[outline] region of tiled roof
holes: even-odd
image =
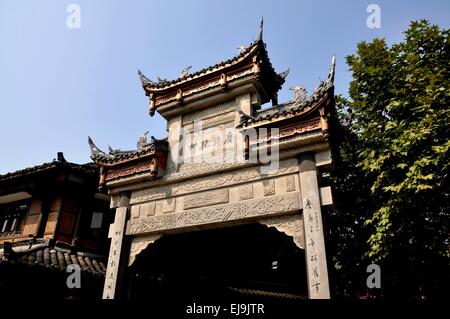
[[[54,245],[49,244],[49,241],[38,240],[30,248],[29,241],[15,243],[12,245],[12,252],[3,245],[0,246],[0,263],[23,264],[32,267],[43,267],[54,270],[66,271],[67,266],[74,264],[79,266],[83,272],[99,276],[104,276],[106,272],[106,268],[105,263],[106,259],[102,256],[86,252],[78,251],[74,252],[63,244],[58,242]]]
[[[54,161],[19,170],[2,175],[0,175],[0,181],[6,180],[19,177],[38,173],[40,172],[58,168],[64,168],[81,172],[96,174],[96,167],[94,163],[80,164],[65,162],[54,160]]]
[[[112,164],[143,156],[152,154],[156,151],[161,151],[168,152],[168,143],[167,138],[159,140],[152,137],[152,142],[145,145],[142,149],[129,151],[111,150],[108,154],[102,151],[95,145],[90,137],[87,139],[91,149],[91,158],[97,163],[108,164]]]
[[[154,82],[149,79],[139,71],[138,72],[140,78],[144,89],[151,91],[153,90],[158,91],[164,90],[195,79],[216,71],[224,69],[226,67],[232,66],[245,59],[249,56],[259,48],[261,48],[264,56],[266,60],[267,66],[273,70],[273,67],[268,56],[265,43],[260,38],[252,43],[248,46],[242,49],[238,55],[226,60],[211,66],[202,69],[198,71],[176,79],[175,80]],[[284,83],[285,76],[286,71],[279,74],[274,73],[277,76],[280,83]]]
[[[267,120],[274,120],[281,116],[296,115],[304,112],[311,108],[330,91],[334,93],[332,90],[334,87],[335,59],[334,56],[328,77],[327,81],[321,81],[319,85],[316,87],[311,95],[302,99],[297,99],[265,109],[260,110],[252,117],[241,113],[240,126],[245,127],[254,123]]]
[[[236,62],[240,60],[253,50],[257,48],[259,41],[255,41],[247,47],[240,52],[237,56],[216,64],[202,69],[198,71],[176,79],[175,80],[154,82],[147,78],[139,71],[141,81],[144,88],[155,89],[162,89],[170,87],[193,79],[211,72],[222,68],[226,66],[232,65]]]
[[[266,297],[270,297],[288,299],[307,299],[307,297],[305,296],[290,293],[280,292],[271,291],[255,289],[237,288],[233,287],[229,287],[230,290],[237,292],[244,295],[250,295]]]

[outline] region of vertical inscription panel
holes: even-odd
[[[305,239],[308,286],[309,295],[311,299],[330,299],[327,267],[325,247],[322,222],[321,213],[320,198],[316,171],[300,172],[300,185],[302,197],[303,215]]]
[[[109,235],[111,239],[111,244],[106,274],[105,279],[103,294],[103,299],[114,299],[117,281],[117,277],[119,269],[119,263],[120,259],[125,226],[127,214],[127,207],[118,207],[116,210],[116,215],[114,224],[111,225]]]

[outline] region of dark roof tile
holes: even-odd
[[[62,162],[54,160],[53,162],[46,163],[23,169],[12,172],[7,173],[3,175],[0,175],[0,181],[6,180],[18,177],[39,173],[40,172],[58,168],[64,168],[80,172],[96,174],[96,170],[97,168],[94,163],[80,164],[71,163],[67,162]]]
[[[16,243],[13,250],[13,254],[6,256],[3,250],[0,250],[0,262],[4,262],[12,264],[18,263],[30,266],[37,266],[60,270],[64,271],[68,265],[73,264],[79,265],[83,271],[97,275],[105,276],[106,269],[103,262],[104,257],[103,256],[82,252],[71,253],[66,247],[55,244],[55,247],[45,246],[39,244],[30,248],[28,244],[24,241],[24,245],[20,246]]]
[[[247,47],[237,55],[227,60],[223,61],[211,66],[209,66],[198,71],[188,75],[184,77],[180,77],[176,79],[168,81],[154,82],[149,82],[141,77],[142,84],[144,88],[148,87],[152,89],[162,89],[168,87],[174,86],[184,81],[190,80],[207,73],[211,71],[222,67],[228,64],[230,64],[238,60],[243,57],[259,44],[259,41],[255,41]]]

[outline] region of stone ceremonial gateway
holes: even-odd
[[[164,80],[153,81],[138,71],[144,90],[149,99],[151,117],[157,111],[167,122],[168,138],[162,139],[152,138],[148,143],[146,133],[140,137],[135,151],[111,150],[105,154],[89,139],[92,159],[100,166],[100,185],[107,188],[111,197],[111,207],[115,209],[115,220],[108,231],[111,242],[103,298],[108,299],[123,296],[125,273],[149,247],[157,243],[160,237],[255,223],[259,223],[289,236],[295,245],[303,251],[305,267],[301,276],[306,277],[308,297],[318,299],[330,298],[322,216],[323,206],[332,204],[330,188],[319,185],[319,173],[331,165],[329,137],[334,108],[334,86],[335,58],[333,57],[328,77],[308,96],[304,87],[294,86],[294,99],[279,105],[277,95],[289,71],[277,73],[272,66],[263,40],[261,27],[256,41],[246,47],[240,47],[240,53],[233,58],[191,74],[187,66],[178,78],[172,81]],[[218,155],[222,151],[242,159],[203,161],[207,152]],[[275,168],[266,172],[267,162],[262,162],[263,154],[269,154]],[[261,107],[266,103],[272,101],[272,107]]]

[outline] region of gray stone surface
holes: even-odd
[[[184,202],[184,210],[189,209],[219,204],[226,203],[229,201],[229,193],[228,189],[221,189],[217,190],[198,193],[186,196],[185,195]]]
[[[315,170],[309,170],[311,165],[307,164],[303,166],[307,171],[300,171],[300,185],[302,197],[303,215],[305,240],[306,254],[307,276],[309,298],[314,299],[329,299],[330,297],[326,257],[321,212],[321,205],[317,178],[317,174]],[[300,169],[303,167],[300,163]]]

